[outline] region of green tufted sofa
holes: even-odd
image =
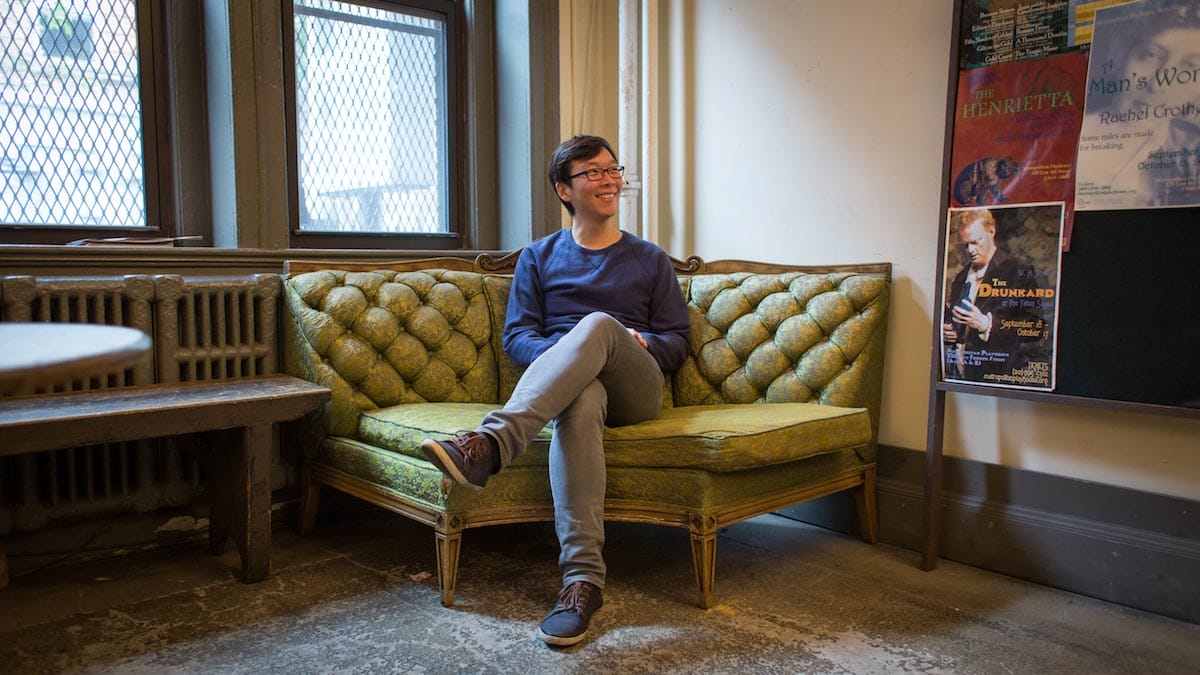
[[[670,378],[659,419],[605,431],[607,466],[606,519],[671,525],[689,529],[700,607],[712,607],[717,529],[738,521],[841,490],[854,489],[862,538],[876,541],[874,493],[875,457],[891,270],[890,264],[817,267],[793,267],[741,261],[705,262],[696,257],[674,263],[691,315],[691,352],[684,366]],[[467,528],[507,523],[554,520],[546,461],[551,429],[544,430],[525,453],[476,493],[448,482],[418,452],[421,440],[475,427],[486,413],[507,399],[521,373],[503,351],[500,340],[516,252],[502,257],[436,258],[385,263],[289,263],[285,283],[287,369],[291,374],[330,387],[333,398],[306,422],[298,531],[305,535],[313,530],[322,483],[434,527],[442,604],[452,605],[462,533]]]

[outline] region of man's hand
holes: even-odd
[[[946,343],[954,343],[958,341],[958,336],[954,326],[952,323],[942,323],[943,335],[943,341]]]
[[[966,325],[980,333],[986,333],[990,331],[991,325],[991,321],[990,317],[982,313],[976,305],[964,300],[952,308],[952,318],[954,322]]]
[[[648,348],[648,344],[644,337],[637,331],[633,329],[627,329],[631,336],[644,348]]]

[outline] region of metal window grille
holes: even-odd
[[[294,3],[295,94],[299,191],[299,225],[301,231],[356,233],[436,233],[449,231],[448,184],[447,50],[445,19],[408,8],[383,9],[330,0],[302,0]]]
[[[146,212],[139,71],[137,8],[135,0],[47,0],[43,2],[0,1],[0,44],[6,45],[0,63],[0,223],[89,227],[146,227]]]

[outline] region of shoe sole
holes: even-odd
[[[538,632],[539,636],[546,644],[557,647],[573,646],[584,640],[587,634],[586,630],[582,633],[576,636],[556,636],[543,632],[539,627]]]
[[[421,451],[425,458],[432,463],[441,471],[460,485],[479,492],[483,487],[470,482],[451,459],[442,446],[434,440],[425,440],[421,446]]]

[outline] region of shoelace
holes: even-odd
[[[490,448],[487,440],[483,435],[465,431],[456,432],[455,444],[467,459],[473,462],[478,462],[490,456]]]
[[[561,591],[556,605],[555,610],[570,611],[582,611],[585,609],[587,602],[592,590],[592,586],[584,582],[574,582]]]

